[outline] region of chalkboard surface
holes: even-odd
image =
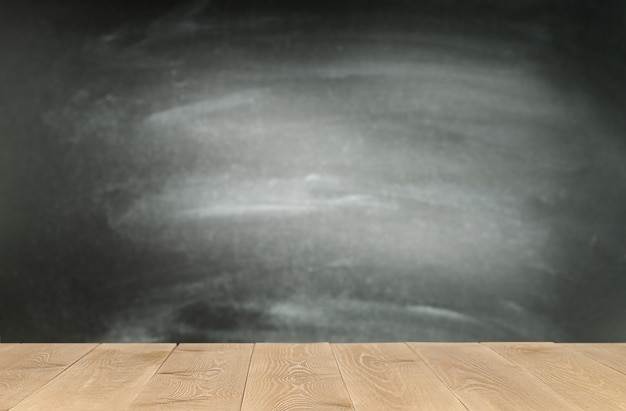
[[[69,1],[44,6],[21,2],[0,2],[0,335],[3,341],[484,341],[489,340],[626,341],[626,185],[624,5],[619,3],[536,1],[500,3],[492,2],[338,2],[334,6],[213,2],[107,3],[98,6]]]

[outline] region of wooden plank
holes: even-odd
[[[97,344],[28,344],[27,347],[33,351],[22,355],[19,359],[8,366],[0,368],[0,410],[7,410],[18,403],[54,378],[75,362],[97,346]]]
[[[576,405],[567,401],[556,392],[543,384],[524,369],[499,355],[487,347],[477,343],[409,343],[410,347],[423,358],[429,366],[456,395],[469,410],[483,411],[492,410],[543,410],[547,411],[562,410],[580,410]]]
[[[386,344],[334,344],[332,348],[344,380],[356,411],[407,410],[454,410],[465,411],[466,409],[429,368],[406,344],[400,343]]]
[[[604,343],[585,344],[581,343],[576,343],[574,344],[562,344],[563,347],[569,349],[593,359],[622,373],[626,375],[626,344]]]
[[[577,353],[566,349],[558,344],[518,344],[488,343],[487,346],[505,357],[529,370],[548,386],[561,393],[566,395],[583,409],[604,410],[626,410],[626,378],[624,374]]]
[[[174,351],[130,407],[130,410],[200,410],[231,411],[240,410],[249,365],[254,344],[181,344]]]
[[[22,344],[14,343],[0,343],[0,355],[5,352],[21,345]]]
[[[165,360],[175,346],[174,344],[102,344],[76,362],[64,372],[13,408],[14,411],[27,410],[107,410],[126,409]]]
[[[352,410],[353,408],[330,347],[329,343],[318,343],[314,344],[256,344],[254,350],[252,358],[242,406],[242,411],[291,410],[317,409],[326,411],[337,410]]]
[[[18,361],[28,355],[38,351],[41,344],[23,344],[11,343],[9,344],[0,344],[0,368],[5,368]]]

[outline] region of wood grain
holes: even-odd
[[[74,410],[80,411],[89,410],[111,410],[126,409],[165,360],[175,346],[174,344],[102,344],[87,354],[58,376],[12,409],[16,411],[29,410],[63,411]]]
[[[95,348],[98,344],[28,344],[29,352],[25,353],[8,367],[0,367],[0,410],[7,410],[15,405],[46,384],[87,353]]]
[[[0,343],[0,355],[1,355],[5,352],[7,352],[18,346],[20,346],[20,344],[14,343]]]
[[[563,348],[569,349],[593,359],[606,365],[626,375],[626,344],[611,344],[605,343],[597,344],[584,344],[561,344]]]
[[[41,344],[12,344],[0,344],[0,368],[6,368],[30,354],[37,352],[40,348]]]
[[[240,410],[248,369],[253,348],[253,344],[181,344],[174,351],[130,407],[130,410],[142,410],[146,409],[155,410],[200,410],[231,411]]]
[[[461,410],[478,411],[501,410],[626,410],[626,344],[476,343],[336,344],[319,343],[314,344],[183,344],[177,347],[169,344],[0,344],[0,410],[116,410],[121,409],[263,411],[300,410]]]
[[[353,410],[351,402],[340,374],[329,344],[325,343],[315,344],[256,344],[252,358],[242,406],[242,411],[260,411],[264,410],[281,411],[310,410],[315,409],[328,411],[335,410]]]
[[[332,348],[344,380],[356,411],[405,410],[454,410],[465,411],[466,409],[429,368],[405,343],[389,343],[387,344],[334,344]]]
[[[626,379],[623,374],[594,360],[570,350],[566,350],[552,344],[532,344],[490,343],[486,345],[508,359],[520,365],[534,373],[541,381],[558,392],[564,393],[583,409],[596,410],[626,410],[626,402],[624,402],[624,393],[626,393]]]
[[[487,347],[477,343],[409,343],[410,347],[423,358],[428,365],[457,396],[469,410],[483,411],[494,410],[522,410],[526,411],[535,410],[549,411],[560,410],[580,410],[575,404],[567,401],[553,390],[546,386],[524,369],[499,355]]]

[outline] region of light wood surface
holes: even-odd
[[[21,360],[21,359],[30,355],[37,352],[42,346],[41,344],[0,344],[0,369],[4,369],[10,366],[14,363]]]
[[[469,343],[465,344],[409,344],[469,409],[485,411],[490,410],[547,410],[581,409],[545,385],[526,370],[506,359],[482,344]]]
[[[20,346],[22,344],[14,344],[10,343],[12,344],[0,344],[0,353],[8,352],[8,351]],[[1,358],[0,358],[1,361],[3,359]]]
[[[218,410],[272,411],[289,410],[441,410],[445,411],[532,410],[626,410],[626,344],[480,343],[275,344],[0,344],[0,410]]]
[[[312,409],[329,410],[352,410],[351,402],[343,382],[329,344],[324,342],[316,344],[257,344],[255,347],[247,381],[242,408],[243,411],[273,410],[308,410]]]
[[[594,360],[570,350],[564,350],[552,344],[501,344],[494,343],[486,345],[508,359],[520,365],[530,371],[545,384],[557,392],[564,393],[583,409],[594,410],[626,410],[626,402],[618,403],[617,401],[624,398],[626,391],[626,381],[621,373]]]
[[[252,351],[254,344],[181,344],[169,357],[131,406],[130,410],[178,410],[182,407],[186,410],[197,410],[234,411],[240,409]]]
[[[464,411],[465,408],[454,395],[415,353],[405,344],[337,344],[332,347],[345,382],[353,402],[356,411],[402,410],[457,410]]]
[[[138,393],[149,381],[174,348],[175,344],[104,344],[97,347],[43,387],[11,409],[16,411],[37,410],[58,411],[73,410],[120,410],[128,408]]]
[[[8,409],[17,404],[50,381],[98,345],[94,344],[74,344],[70,345],[58,344],[33,344],[23,346],[18,350],[12,350],[6,356],[14,359],[9,367],[0,367],[0,409]]]
[[[565,347],[599,362],[616,370],[626,375],[626,344],[605,344],[566,344]]]

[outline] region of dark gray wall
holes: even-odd
[[[626,220],[624,3],[616,1],[490,1],[300,2],[131,2],[16,2],[0,1],[0,336],[3,341],[271,341],[483,340],[622,341],[626,339]]]

